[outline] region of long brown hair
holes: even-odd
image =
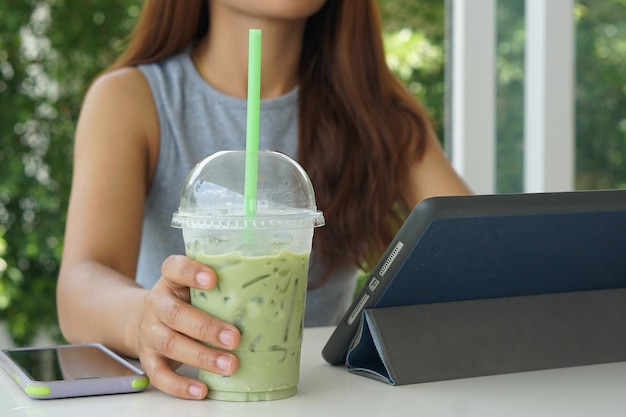
[[[421,156],[426,138],[431,132],[427,113],[387,67],[382,43],[380,15],[375,0],[344,1],[328,0],[320,10],[308,20],[304,35],[300,69],[298,160],[310,176],[315,189],[318,206],[324,213],[328,223],[316,231],[314,246],[329,268],[351,261],[363,266],[385,249],[402,220],[402,211],[395,208],[409,209],[404,199],[410,187],[409,167]],[[127,49],[109,69],[157,61],[180,51],[206,34],[208,27],[208,0],[146,0],[140,19]]]

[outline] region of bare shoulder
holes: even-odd
[[[102,137],[106,136],[108,141],[126,141],[132,138],[134,143],[148,147],[153,154],[158,144],[158,117],[150,88],[146,79],[139,69],[132,67],[125,67],[101,75],[90,86],[84,100],[77,129],[77,139],[86,136],[90,138]]]
[[[123,67],[110,72],[105,73],[101,75],[94,81],[89,90],[89,94],[104,94],[108,93],[114,95],[118,95],[121,97],[132,97],[138,94],[142,96],[147,95],[150,99],[150,90],[146,79],[142,72],[137,67]]]
[[[92,106],[97,106],[98,111],[103,112],[109,111],[115,113],[122,117],[129,117],[144,114],[147,109],[154,108],[152,94],[147,81],[141,71],[133,67],[125,67],[104,74],[98,77],[90,87],[86,96],[85,101],[83,106],[85,110],[90,110]],[[101,116],[107,116],[106,112]]]

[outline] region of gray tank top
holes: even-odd
[[[160,142],[157,166],[152,185],[147,197],[143,223],[141,246],[136,281],[145,288],[151,288],[161,275],[160,268],[165,258],[172,254],[185,254],[181,230],[170,227],[171,216],[178,208],[181,189],[188,173],[196,163],[215,152],[230,149],[245,149],[246,100],[228,96],[211,87],[198,73],[193,63],[189,50],[157,63],[139,66],[150,86],[158,115],[160,132]],[[282,96],[261,102],[260,148],[282,152],[294,158],[297,153],[298,115],[298,88]],[[347,265],[333,272],[329,280],[323,285],[308,291],[305,318],[305,326],[333,325],[339,321],[351,302],[356,283],[357,266]],[[313,253],[311,259],[309,282],[314,283],[318,280],[323,269]]]

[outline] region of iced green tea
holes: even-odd
[[[190,257],[211,266],[219,276],[217,286],[210,290],[192,290],[191,297],[192,304],[220,319],[233,324],[239,328],[242,336],[240,344],[234,352],[239,357],[239,367],[232,376],[224,376],[200,370],[200,379],[209,386],[209,398],[234,401],[254,401],[280,399],[296,394],[299,377],[300,351],[302,341],[303,321],[309,259],[309,253],[295,253],[282,249],[278,254],[263,256],[242,256],[238,251],[222,255],[209,256],[198,253],[187,253]]]

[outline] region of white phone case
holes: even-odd
[[[67,345],[5,349],[0,352],[0,364],[29,397],[36,399],[47,399],[138,392],[146,388],[150,381],[143,371],[130,363],[101,344],[77,344]]]

